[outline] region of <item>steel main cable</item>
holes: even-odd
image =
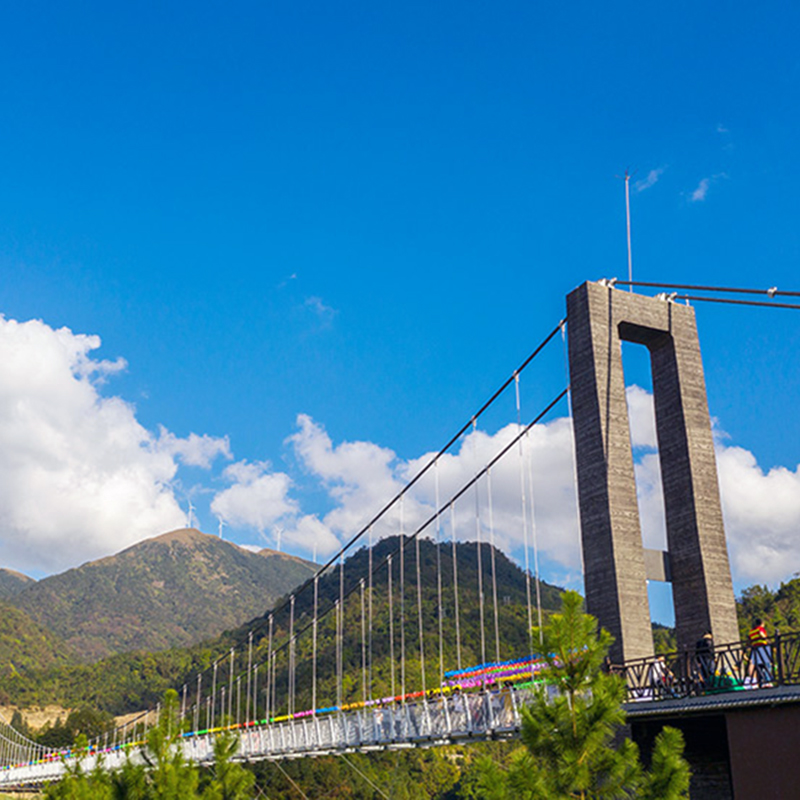
[[[566,321],[565,317],[540,343],[503,384],[489,397],[475,414],[463,425],[428,463],[416,473],[413,478],[364,525],[341,549],[316,571],[315,575],[321,575],[336,564],[340,557],[365,535],[373,525],[379,521],[428,471],[461,437],[473,425],[516,378],[561,330]],[[305,581],[293,594],[297,597],[313,584],[314,575]],[[287,607],[290,601],[288,599],[270,612],[275,617]],[[257,631],[263,623],[263,616],[260,622],[251,628]]]
[[[518,367],[451,438],[429,462],[354,536],[333,556],[323,565],[279,606],[260,618],[257,623],[249,628],[248,636],[266,626],[268,622],[290,606],[293,599],[302,594],[312,585],[317,578],[328,570],[369,531],[371,527],[387,513],[397,502],[403,500],[406,494],[428,471],[477,421],[505,390],[562,329],[566,321],[564,317]],[[288,640],[270,652],[276,654],[282,651],[288,644]],[[204,675],[212,670],[214,666],[210,665],[205,669],[200,671],[197,675]],[[306,625],[296,636],[302,635],[311,625]],[[148,711],[144,711],[137,719],[147,718]],[[352,593],[352,587],[344,599]],[[326,616],[330,608],[320,616]],[[386,565],[384,560],[379,567]],[[405,552],[405,544],[401,549]],[[473,481],[466,486],[472,486]],[[416,532],[411,538],[416,538]]]
[[[279,606],[263,616],[248,629],[248,633],[257,632],[267,625],[268,621],[289,607],[292,596],[297,597],[313,586],[314,580],[331,568],[357,542],[369,531],[370,527],[383,517],[398,501],[402,501],[409,489],[417,483],[428,471],[484,413],[517,377],[550,342],[558,333],[566,321],[565,317],[539,344],[511,375],[484,403],[425,466],[353,537]],[[204,675],[214,668],[210,665],[196,674]],[[283,649],[285,644],[271,652],[276,653]],[[146,710],[137,719],[144,717],[150,712]],[[305,633],[306,627],[300,633]]]
[[[703,296],[681,295],[676,294],[674,299],[679,300],[707,302],[748,306],[789,309],[800,310],[800,304],[782,303],[760,301],[742,300],[738,300],[730,298],[708,297]],[[790,293],[799,295],[800,297],[800,293]]]
[[[568,394],[569,386],[560,392],[549,404],[493,457],[488,464],[467,482],[451,497],[443,505],[443,510],[447,508],[458,500],[474,485],[524,436],[552,410]],[[405,551],[406,548],[416,541],[422,532],[434,523],[437,516],[435,512],[417,528],[413,533],[403,537],[404,541],[390,554],[386,556],[373,568],[376,573],[385,567],[390,557]],[[359,585],[354,583],[341,597],[346,600],[359,589]],[[339,604],[340,597],[318,616],[323,619]],[[312,620],[296,633],[294,637],[298,638],[312,628]],[[272,651],[273,655],[283,651],[288,645],[287,640]]]
[[[774,287],[767,289],[759,289],[711,286],[684,284],[675,284],[655,282],[627,281],[612,279],[611,285],[630,286],[695,291],[726,293],[753,294],[766,294],[771,297],[777,296],[800,297],[800,292],[790,291],[781,291]]]
[[[499,389],[492,396],[459,432],[447,444],[362,531],[340,550],[338,554],[312,576],[309,583],[313,586],[321,574],[338,560],[343,560],[344,553],[398,500],[402,500],[408,490],[429,468],[437,463],[439,458],[471,425],[474,429],[477,419],[512,382],[518,380],[518,375],[564,326],[564,319],[558,325]],[[449,507],[490,470],[493,465],[560,401],[570,391],[568,386],[527,426],[460,490],[443,507]],[[317,622],[339,606],[339,614],[343,612],[344,601],[358,590],[358,584],[354,584],[348,591],[341,593],[338,600],[320,614],[317,612],[314,619],[273,649],[269,648],[273,660],[302,636]],[[442,506],[410,536],[406,538],[397,549],[370,570],[370,578],[386,565],[391,555],[402,554],[413,540],[418,547],[419,536],[425,529],[438,520],[442,512]],[[292,593],[283,605],[269,613],[269,622],[286,607],[291,607],[299,594],[310,584],[306,583],[296,593]],[[261,625],[257,625],[250,629],[248,637],[266,622],[267,618],[262,617]],[[343,570],[340,562],[340,581],[343,577]],[[146,719],[147,711],[142,714]],[[418,593],[421,588],[418,583]],[[276,676],[272,675],[273,682]],[[423,671],[423,684],[425,680]],[[209,667],[205,672],[214,667]]]

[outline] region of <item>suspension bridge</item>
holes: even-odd
[[[699,344],[690,300],[800,308],[775,297],[800,294],[766,289],[766,301],[720,297],[721,288],[636,284],[669,291],[653,297],[619,290],[622,282],[586,283],[568,296],[567,312],[499,388],[367,523],[304,584],[251,626],[237,646],[178,688],[180,745],[187,760],[211,763],[215,738],[229,729],[239,733],[239,760],[257,761],[432,746],[518,736],[523,706],[535,691],[548,691],[536,631],[543,623],[535,465],[538,432],[558,414],[568,419],[575,447],[573,503],[579,511],[587,607],[615,637],[610,666],[626,677],[632,718],[654,719],[680,707],[683,714],[715,704],[796,702],[795,685],[800,683],[800,637],[786,636],[770,642],[770,675],[754,675],[746,647],[739,643]],[[619,343],[623,340],[644,344],[650,352],[668,539],[667,551],[646,550],[642,543]],[[3,721],[0,725],[0,787],[31,786],[58,779],[79,753],[39,746]],[[158,723],[162,709],[157,706],[89,743],[84,767],[118,768],[127,759],[140,760],[148,728]],[[665,660],[654,653],[646,581],[669,580],[673,586],[678,650]],[[543,353],[558,349],[570,378],[525,418],[523,414],[542,393],[542,381],[535,370]],[[720,643],[711,664],[700,662],[690,648],[707,631]],[[473,467],[456,482],[442,469],[459,449]],[[520,568],[513,566],[498,547],[511,543]],[[497,434],[481,437],[481,425],[492,419]]]

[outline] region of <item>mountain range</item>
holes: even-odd
[[[217,635],[263,613],[280,597],[315,573],[315,565],[296,557],[268,549],[252,551],[189,527],[177,530],[144,541],[113,555],[38,581],[8,570],[0,570],[0,597],[33,621],[33,628],[48,633],[55,652],[47,661],[69,659],[88,663],[113,654],[137,650],[155,651],[175,647],[185,647]],[[19,613],[14,618],[15,625],[25,626]],[[0,649],[4,640],[0,631]]]

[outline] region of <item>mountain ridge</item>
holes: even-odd
[[[302,559],[266,549],[255,552],[192,528],[171,531],[138,543],[116,553],[26,585],[7,601],[30,616],[37,624],[55,633],[86,662],[117,653],[138,650],[156,651],[174,647],[185,647],[239,625],[243,621],[264,612],[274,601],[313,574],[316,566]]]
[[[14,570],[6,568],[0,568],[0,600],[6,600],[14,596],[31,584],[36,583],[35,579]]]

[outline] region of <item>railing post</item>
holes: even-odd
[[[684,696],[687,696],[693,693],[693,682],[691,670],[691,665],[689,648],[685,644],[684,649],[683,670],[684,692]]]
[[[784,675],[781,638],[780,629],[776,627],[776,630],[774,640],[774,653],[773,657],[777,667],[776,676],[778,685],[783,685],[784,681]]]

